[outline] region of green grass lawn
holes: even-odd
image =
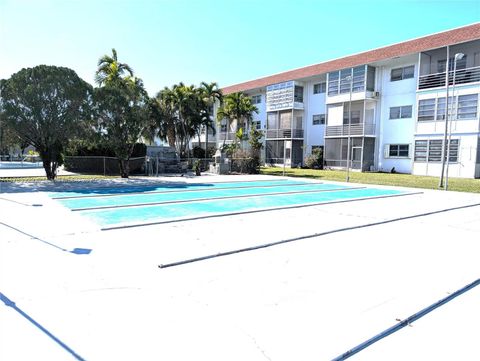
[[[350,182],[358,183],[384,185],[430,189],[438,189],[439,177],[418,176],[407,174],[399,174],[368,172],[350,172]],[[345,181],[346,177],[346,171],[340,170],[320,170],[292,168],[285,168],[285,175],[292,177],[301,177],[337,181]],[[480,193],[480,179],[449,178],[448,189],[452,191],[471,192]],[[261,167],[261,174],[270,175],[283,175],[283,168],[277,167]]]

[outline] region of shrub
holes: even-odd
[[[313,149],[311,154],[306,156],[304,162],[306,167],[312,169],[323,169],[323,149],[321,148],[317,148]]]

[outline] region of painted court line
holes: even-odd
[[[172,186],[170,190],[168,190],[168,186],[163,188],[167,188],[167,190],[157,191],[145,191],[123,192],[109,194],[107,193],[103,193],[88,195],[65,196],[55,197],[51,198],[55,200],[61,200],[81,198],[113,197],[120,196],[125,196],[141,194],[173,193],[180,192],[207,191],[219,190],[234,189],[249,188],[260,187],[264,188],[271,187],[279,187],[318,184],[323,184],[323,182],[298,182],[287,180],[269,181],[271,180],[261,180],[257,181],[249,181],[253,183],[262,182],[292,182],[287,184],[256,185],[251,185],[232,187],[208,187],[209,184],[225,184],[244,183],[248,183],[248,181],[216,182],[202,183],[178,184],[186,188],[193,187],[191,188],[199,187],[196,189],[176,189]],[[107,190],[117,189],[121,190],[121,188],[104,188]],[[75,194],[79,192],[71,192]],[[162,188],[161,185],[157,188]],[[199,189],[199,188],[204,187],[206,188]],[[137,187],[141,189],[141,186]],[[101,190],[100,188],[95,190]]]
[[[468,205],[449,208],[407,216],[401,217],[353,226],[340,228],[328,231],[311,234],[278,241],[244,248],[193,258],[159,265],[158,267],[162,269],[203,261],[215,258],[227,256],[240,253],[248,252],[271,247],[301,240],[314,238],[337,233],[359,229],[372,227],[416,218],[429,216],[435,214],[443,213],[462,209],[476,207],[480,206],[480,203],[476,203]],[[408,195],[412,195],[413,193],[404,194],[389,196],[385,197],[391,197]],[[357,200],[366,200],[364,199],[354,199]]]
[[[307,204],[298,204],[290,206],[273,207],[260,209],[252,209],[244,211],[233,212],[212,214],[205,214],[198,216],[173,219],[166,219],[168,220],[130,224],[126,224],[101,228],[102,231],[116,230],[130,228],[164,224],[206,219],[247,214],[252,214],[257,213],[300,208],[331,204],[344,203],[385,198],[406,196],[413,195],[423,194],[423,192],[414,192],[410,193],[401,193],[399,194],[363,197],[319,202]]]
[[[75,248],[71,250],[66,249],[47,241],[30,234],[23,231],[15,227],[0,221],[0,225],[2,225],[28,237],[30,237],[30,239],[37,240],[43,243],[62,251],[74,254],[81,255],[86,255],[90,254],[92,250],[91,249],[79,248]]]
[[[138,207],[159,205],[168,204],[189,203],[216,200],[259,197],[268,196],[297,194],[312,193],[328,192],[337,191],[345,191],[363,189],[367,187],[351,187],[349,188],[341,188],[313,190],[299,191],[282,192],[268,193],[263,193],[240,195],[224,196],[204,198],[193,199],[179,200],[174,200],[134,204],[118,205],[100,206],[94,207],[74,208],[70,211],[78,211],[97,210],[106,209],[129,208]]]
[[[456,291],[448,296],[442,299],[418,312],[410,316],[406,319],[395,325],[387,329],[373,337],[335,358],[331,361],[341,361],[347,359],[375,343],[409,325],[436,309],[442,306],[477,286],[480,285],[480,279],[478,279],[473,282]]]
[[[25,206],[37,207],[44,206],[41,204],[34,204],[21,202],[17,201],[2,197],[0,197],[0,200],[2,200],[14,203]]]
[[[79,361],[84,361],[86,360],[82,357],[48,330],[42,325],[38,322],[16,305],[16,303],[10,299],[0,291],[0,300],[6,305],[4,306],[10,307],[30,322],[67,352],[74,358]]]

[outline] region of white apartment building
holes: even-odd
[[[316,147],[323,147],[325,166],[345,168],[349,157],[351,168],[361,171],[392,171],[422,175],[439,176],[441,169],[446,120],[449,127],[449,177],[480,178],[480,23],[471,25],[322,63],[230,86],[223,89],[224,94],[242,91],[251,96],[260,113],[254,115],[255,125],[265,131],[264,157],[267,164],[284,164],[293,167],[301,165],[305,157]],[[234,139],[234,131],[225,125],[217,131],[217,146]]]

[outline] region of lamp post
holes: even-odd
[[[344,78],[350,82],[349,93],[349,103],[348,124],[348,128],[347,149],[347,165],[346,182],[349,182],[350,176],[350,158],[351,136],[351,109],[353,85],[353,79],[352,75],[350,75]]]
[[[452,119],[448,120],[449,116],[447,112],[446,115],[446,120],[449,124],[448,129],[448,142],[446,143],[447,151],[446,161],[445,180],[445,191],[449,190],[448,189],[448,181],[449,161],[450,155],[452,124]],[[454,59],[454,70],[453,75],[452,94],[451,115],[456,114],[455,107],[455,85],[456,75],[457,61],[464,58],[465,54],[461,53],[456,53]],[[447,101],[446,108],[446,112],[448,108],[448,99]],[[457,102],[457,109],[458,107],[458,100]]]

